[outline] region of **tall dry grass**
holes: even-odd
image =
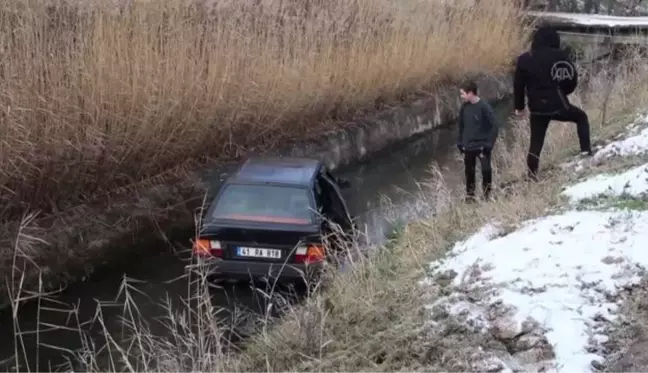
[[[48,210],[63,209],[104,192],[161,173],[186,161],[237,156],[252,148],[269,148],[286,141],[311,136],[360,110],[373,110],[380,104],[470,72],[503,70],[522,44],[523,30],[512,0],[493,0],[478,6],[454,10],[435,1],[394,0],[158,0],[72,1],[8,0],[0,3],[0,132],[0,201],[5,213],[18,213],[27,207]]]

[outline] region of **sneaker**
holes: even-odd
[[[591,150],[587,150],[589,151],[582,151],[580,152],[580,156],[584,158],[585,157],[589,157],[593,156],[593,151]]]

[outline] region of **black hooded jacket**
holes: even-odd
[[[560,38],[556,30],[548,26],[542,26],[535,32],[532,42],[531,50],[522,54],[517,58],[514,79],[514,104],[516,110],[522,110],[525,106],[524,96],[526,91],[530,113],[538,115],[552,115],[566,110],[569,106],[568,95],[574,92],[578,82],[578,72],[567,51],[560,48]]]

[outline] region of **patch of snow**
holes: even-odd
[[[601,328],[596,328],[597,318],[612,320],[617,309],[615,297],[622,287],[639,283],[644,266],[648,266],[648,251],[644,249],[648,238],[648,212],[626,212],[570,211],[565,213],[527,221],[518,230],[503,236],[501,230],[497,235],[493,226],[488,226],[465,241],[457,243],[452,250],[453,256],[431,264],[433,274],[454,271],[460,274],[453,279],[452,285],[464,289],[471,287],[484,298],[475,304],[502,304],[511,306],[514,310],[513,320],[521,325],[530,318],[541,325],[548,341],[553,346],[555,371],[574,372],[592,372],[591,362],[604,359],[599,355],[587,351],[593,341],[603,340]],[[484,313],[460,303],[454,311],[464,312],[471,321],[481,321]],[[471,281],[467,281],[464,273],[471,272]],[[450,312],[453,307],[445,307]]]
[[[617,197],[622,195],[641,196],[648,193],[648,163],[615,175],[600,174],[565,189],[561,194],[565,195],[573,202],[579,201],[584,199],[595,198],[601,196]]]
[[[615,156],[620,156],[624,157],[626,156],[647,154],[648,150],[648,128],[645,128],[636,135],[628,137],[624,139],[615,141],[610,143],[597,152],[594,156],[595,159],[608,158]]]

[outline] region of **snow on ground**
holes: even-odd
[[[516,311],[512,318],[520,331],[528,317],[542,325],[547,331],[545,335],[554,348],[556,371],[573,372],[589,372],[591,362],[602,358],[586,351],[592,336],[602,342],[606,339],[591,330],[596,316],[611,319],[617,306],[611,297],[622,287],[639,282],[642,269],[648,265],[648,251],[644,250],[648,238],[648,212],[617,212],[573,211],[527,222],[521,229],[499,238],[493,226],[488,226],[464,242],[457,243],[447,261],[434,264],[434,272],[455,271],[461,275],[455,278],[453,285],[460,286],[467,280],[461,274],[478,269],[479,275],[469,286],[491,289],[484,302],[490,305],[500,302],[515,307]],[[536,362],[517,362],[523,364]]]
[[[609,158],[615,156],[620,156],[624,157],[626,156],[647,154],[648,150],[648,128],[645,128],[637,134],[633,136],[627,137],[624,139],[612,142],[594,154],[594,159],[600,159]]]
[[[648,265],[648,211],[611,210],[607,211],[568,211],[524,222],[509,234],[493,222],[464,241],[457,243],[446,259],[432,263],[430,277],[425,282],[431,286],[437,286],[433,278],[453,273],[450,295],[441,297],[428,307],[431,311],[441,307],[478,333],[487,333],[507,346],[505,357],[500,352],[481,364],[489,367],[495,364],[499,371],[516,371],[591,372],[605,358],[599,354],[606,339],[604,323],[615,319],[622,290],[640,282]],[[648,163],[615,175],[599,175],[567,188],[563,193],[573,201],[603,195],[621,196],[626,195],[639,196],[648,193]],[[648,131],[632,125],[631,132],[602,148],[595,156],[602,158],[640,154],[648,150]]]
[[[648,162],[646,164],[636,167],[622,173],[614,175],[600,174],[565,189],[562,194],[568,197],[572,202],[604,196],[613,197],[618,197],[624,195],[635,196],[635,197],[644,195],[648,193]]]
[[[575,185],[567,187],[562,194],[568,197],[572,202],[600,196],[608,196],[617,197],[622,195],[641,196],[648,193],[648,163],[615,175],[605,174],[599,174]],[[642,115],[634,123],[627,127],[627,132],[597,151],[593,157],[594,162],[601,163],[614,157],[624,157],[648,154],[648,128],[643,128],[648,120],[648,115]],[[566,165],[576,166],[576,170],[582,170],[585,166],[583,159],[576,163],[572,162]]]

